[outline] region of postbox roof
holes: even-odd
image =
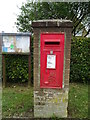
[[[71,20],[59,19],[48,19],[46,20],[37,20],[32,22],[32,26],[35,27],[71,27],[72,28],[73,27],[72,22]]]

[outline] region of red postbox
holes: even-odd
[[[63,72],[64,56],[64,33],[42,33],[40,37],[40,88],[62,88],[63,80]]]

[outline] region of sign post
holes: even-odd
[[[30,73],[31,74],[30,70],[31,72],[31,65],[30,67],[31,61],[31,60],[30,56],[31,58],[30,51],[31,53],[30,48],[31,34],[29,33],[1,33],[0,35],[2,36],[0,37],[2,42],[2,55],[3,69],[3,87],[7,86],[6,85],[6,71],[5,64],[6,66],[5,59],[5,55],[7,54],[11,54],[24,55],[28,55],[29,68],[28,69],[29,77],[28,82],[30,86],[30,82],[31,78],[30,75],[31,77]]]

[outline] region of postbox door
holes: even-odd
[[[63,60],[64,54],[63,56],[64,52],[64,34],[41,34],[41,52],[40,56],[41,54],[40,61],[40,87],[43,88],[62,88],[63,74]]]

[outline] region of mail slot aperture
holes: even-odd
[[[45,40],[45,46],[56,46],[60,45],[60,40],[54,39],[55,40],[51,39],[48,39],[50,40]]]
[[[59,45],[61,43],[59,42],[55,42],[49,41],[51,42],[45,42],[45,45]]]

